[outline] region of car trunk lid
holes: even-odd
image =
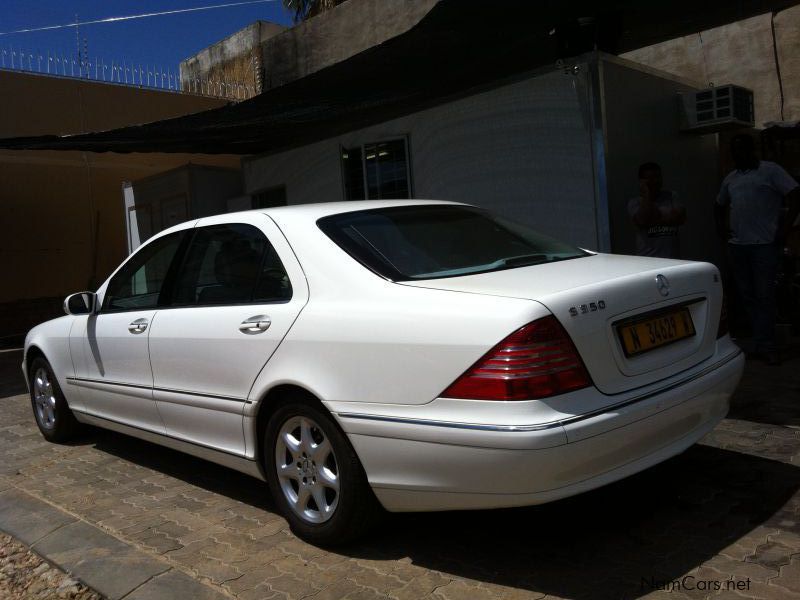
[[[404,285],[471,293],[531,299],[545,305],[566,329],[579,352],[596,387],[605,394],[614,394],[649,384],[689,368],[711,356],[713,352],[721,304],[722,290],[718,271],[712,264],[639,257],[598,254],[569,260],[466,276],[403,282]],[[663,345],[633,353],[625,351],[633,343],[629,329],[627,343],[621,337],[621,328],[639,323],[645,329],[633,327],[642,336],[665,339]],[[678,327],[688,333],[692,326],[695,333],[677,341],[667,341],[675,319],[683,320]],[[498,332],[501,339],[511,332]]]

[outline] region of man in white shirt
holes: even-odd
[[[661,168],[657,163],[649,162],[639,166],[639,196],[628,201],[628,212],[636,229],[637,255],[666,258],[680,258],[678,228],[686,222],[686,212],[684,207],[679,201],[675,192],[663,188],[663,181]]]
[[[738,291],[752,327],[755,346],[752,351],[766,359],[769,364],[780,363],[775,346],[775,286],[783,244],[790,228],[800,211],[800,188],[795,180],[781,167],[775,163],[757,159],[753,137],[744,134],[735,136],[731,143],[731,151],[736,168],[723,180],[717,200],[718,223],[722,220],[725,209],[729,209],[731,236],[728,240],[729,256]],[[784,202],[788,205],[788,213],[782,221]]]

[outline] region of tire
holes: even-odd
[[[31,405],[37,425],[44,438],[51,442],[60,443],[67,441],[75,435],[78,429],[78,423],[69,407],[48,361],[42,357],[37,357],[32,361],[29,371]]]
[[[322,407],[308,401],[292,399],[278,408],[268,421],[265,434],[264,463],[269,488],[280,510],[297,536],[313,544],[328,546],[347,543],[360,537],[376,523],[383,512],[368,483],[362,466],[347,438],[330,416]]]

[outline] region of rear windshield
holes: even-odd
[[[429,279],[467,275],[540,264],[586,256],[586,252],[538,233],[526,227],[477,208],[454,205],[416,205],[357,211],[324,217],[317,222],[320,229],[349,254],[368,268],[385,277],[395,281]]]

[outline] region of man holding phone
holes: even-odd
[[[636,230],[637,255],[666,258],[680,258],[678,228],[686,222],[686,209],[678,200],[675,192],[663,189],[663,181],[661,168],[657,163],[649,162],[639,166],[639,196],[630,200],[628,204],[628,211]]]

